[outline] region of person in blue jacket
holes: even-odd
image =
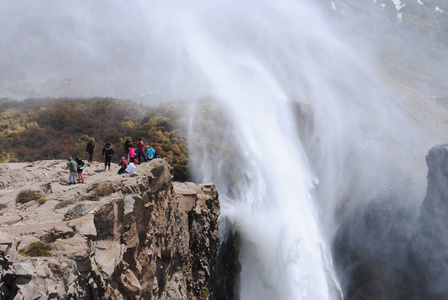
[[[156,152],[153,147],[149,147],[151,148],[148,148],[146,152],[146,156],[148,159],[149,160],[153,160],[151,159],[155,158],[156,154]]]

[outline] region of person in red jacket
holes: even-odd
[[[145,157],[144,147],[145,149],[145,144],[143,143],[141,138],[139,138],[136,147],[137,145],[137,160],[140,162],[142,162],[141,158],[142,156],[145,162],[147,161],[146,155]]]
[[[120,168],[118,172],[118,174],[122,174],[126,169],[128,166],[128,162],[125,157],[122,157],[118,165],[120,166]]]

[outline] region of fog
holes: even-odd
[[[372,209],[372,198],[391,202],[392,208],[406,212],[398,227],[405,228],[404,240],[408,238],[425,194],[426,180],[425,154],[430,147],[446,138],[445,114],[433,99],[425,98],[419,92],[431,90],[431,84],[414,78],[424,89],[405,84],[406,80],[385,68],[384,47],[390,40],[365,33],[370,27],[356,17],[348,21],[328,13],[328,6],[308,1],[231,1],[191,1],[187,3],[147,1],[99,1],[84,3],[69,1],[18,1],[0,4],[0,97],[24,98],[50,96],[80,97],[103,96],[128,98],[151,105],[171,101],[196,101],[207,98],[215,101],[224,108],[232,132],[221,133],[223,137],[231,141],[234,148],[222,149],[222,153],[234,153],[236,164],[225,164],[228,156],[214,157],[208,148],[199,147],[194,118],[200,115],[192,109],[189,144],[193,171],[198,181],[215,181],[221,196],[223,228],[237,231],[241,236],[241,279],[239,295],[243,299],[342,299],[349,283],[348,274],[335,269],[333,245],[339,229],[354,221],[359,230],[348,236],[354,246],[369,249],[375,241],[364,239],[367,225],[353,220]],[[294,112],[294,102],[306,108],[301,118],[310,118],[311,123],[301,123]],[[219,175],[220,171],[232,174],[237,180],[231,181]],[[408,42],[402,37],[392,49],[398,49]],[[393,248],[389,249],[385,264],[392,260]],[[431,62],[430,56],[422,56],[422,61]],[[383,196],[405,193],[406,197]],[[382,18],[372,17],[368,22],[376,22]],[[356,23],[365,26],[350,30]],[[411,56],[425,53],[418,49]],[[386,237],[394,228],[382,232]]]

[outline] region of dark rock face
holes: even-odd
[[[415,233],[412,238],[410,244],[408,261],[404,273],[404,279],[406,286],[409,286],[409,293],[401,299],[448,299],[448,197],[448,150],[443,146],[438,146],[431,149],[426,158],[427,164],[429,169],[427,177],[428,183],[426,196],[422,204],[419,218],[416,227]]]
[[[411,186],[404,180],[401,184],[393,186],[387,191],[380,194],[377,198],[370,200],[367,207],[361,207],[345,219],[333,244],[334,258],[341,280],[344,291],[344,299],[398,299],[402,300],[437,299],[448,299],[448,160],[448,149],[443,146],[437,146],[429,150],[426,160],[428,166],[427,191],[417,216],[412,212],[416,209],[410,207],[414,201]]]
[[[339,274],[344,294],[344,299],[369,299],[373,300],[384,299],[397,299],[394,295],[402,294],[402,287],[398,283],[406,257],[407,249],[412,227],[408,226],[412,220],[412,216],[405,206],[410,195],[397,192],[398,186],[383,193],[376,198],[371,200],[366,208],[362,207],[355,210],[345,221],[341,226],[333,244],[333,252],[335,264]]]
[[[239,299],[237,292],[239,289],[239,281],[241,269],[241,265],[239,260],[240,252],[239,236],[237,232],[228,231],[222,242],[218,256],[217,262],[212,272],[211,282],[213,293],[210,298],[213,300],[235,300]]]

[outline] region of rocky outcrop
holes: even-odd
[[[406,268],[405,277],[406,284],[409,288],[407,299],[448,299],[448,288],[447,284],[448,276],[448,242],[447,238],[448,232],[448,151],[447,146],[436,146],[429,150],[426,160],[428,167],[428,173],[427,178],[428,182],[426,195],[421,207],[420,213],[415,232],[410,243],[410,252]]]
[[[384,299],[393,300],[448,299],[448,242],[446,238],[448,234],[448,151],[447,146],[436,146],[429,150],[426,160],[428,166],[426,195],[420,207],[420,211],[412,206],[416,201],[412,192],[412,184],[405,181],[404,185],[392,187],[389,191],[370,201],[368,206],[355,211],[341,227],[333,245],[334,257],[344,289],[344,299]]]
[[[219,203],[217,190],[213,184],[176,183],[171,181],[170,168],[162,158],[138,166],[136,174],[119,175],[103,171],[102,165],[93,163],[85,168],[85,184],[70,185],[65,182],[68,172],[64,170],[65,161],[37,162],[21,166],[26,175],[21,175],[19,163],[2,167],[23,178],[22,183],[9,179],[1,179],[0,202],[3,206],[0,210],[0,299],[208,299],[214,294],[210,279],[217,260],[219,244]],[[39,190],[46,200],[43,204],[33,201],[22,204],[15,203],[15,197],[22,188]],[[49,252],[42,251],[38,256],[28,254],[32,245],[50,245]],[[51,165],[50,169],[42,172],[43,165]]]

